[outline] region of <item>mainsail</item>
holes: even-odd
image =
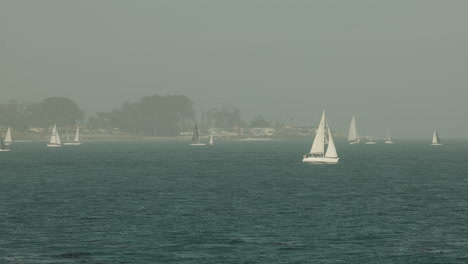
[[[4,143],[8,145],[12,143],[11,130],[11,129],[12,128],[8,127],[5,138]]]
[[[359,139],[356,125],[356,121],[355,116],[353,116],[351,121],[348,136],[348,141],[354,142],[359,141]]]
[[[316,135],[311,148],[310,153],[311,154],[324,154],[325,136],[325,112],[323,112],[321,120],[319,126],[317,130]]]
[[[441,141],[439,137],[437,132],[435,130],[433,134],[432,144],[441,144]]]

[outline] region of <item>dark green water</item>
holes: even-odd
[[[343,142],[336,142],[341,159],[339,165],[314,165],[301,163],[301,157],[310,147],[310,142],[287,141],[277,142],[220,142],[214,147],[190,147],[187,142],[89,142],[79,147],[46,148],[44,143],[17,143],[11,146],[12,152],[0,154],[0,263],[468,263],[468,141],[455,140],[442,146],[430,146],[428,141],[400,141],[393,145],[348,145]]]

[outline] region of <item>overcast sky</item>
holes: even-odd
[[[361,131],[369,130],[374,137],[382,136],[388,123],[394,137],[431,137],[433,128],[443,137],[468,137],[468,0],[447,0],[337,1],[327,0],[319,1],[245,0],[227,1],[166,0],[129,1],[123,0],[38,1],[2,0],[0,4],[0,103],[14,98],[21,102],[32,102],[53,96],[65,96],[74,100],[89,114],[99,111],[111,111],[125,101],[135,101],[144,96],[155,94],[183,94],[194,100],[196,109],[218,107],[223,103],[240,108],[244,119],[248,121],[259,113],[266,118],[296,125],[316,125],[322,110],[326,110],[328,120],[333,128],[347,132],[352,115],[356,114]]]

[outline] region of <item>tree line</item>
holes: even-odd
[[[73,100],[63,97],[49,97],[35,103],[20,103],[15,100],[11,100],[5,103],[0,103],[0,126],[10,126],[18,130],[27,130],[33,127],[46,128],[54,124],[60,127],[80,125],[92,130],[103,129],[107,130],[118,128],[123,132],[147,136],[174,136],[179,135],[181,131],[189,131],[196,119],[202,129],[214,128],[229,129],[249,126],[241,117],[240,110],[235,107],[224,105],[218,108],[212,108],[206,111],[200,110],[200,116],[197,120],[192,101],[184,95],[166,95],[162,96],[156,95],[146,96],[135,102],[125,102],[120,107],[109,112],[100,112],[96,113],[85,120],[83,111]],[[266,127],[272,124],[258,115],[249,125],[253,127]]]

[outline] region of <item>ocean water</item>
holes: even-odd
[[[468,140],[449,140],[442,146],[429,146],[429,140],[401,140],[392,145],[349,145],[342,141],[336,142],[341,161],[336,165],[302,164],[301,157],[310,147],[310,141],[237,142],[218,142],[215,146],[195,147],[179,141],[87,142],[83,145],[48,149],[45,142],[17,143],[11,146],[12,151],[0,153],[0,263],[334,263],[468,263]]]

